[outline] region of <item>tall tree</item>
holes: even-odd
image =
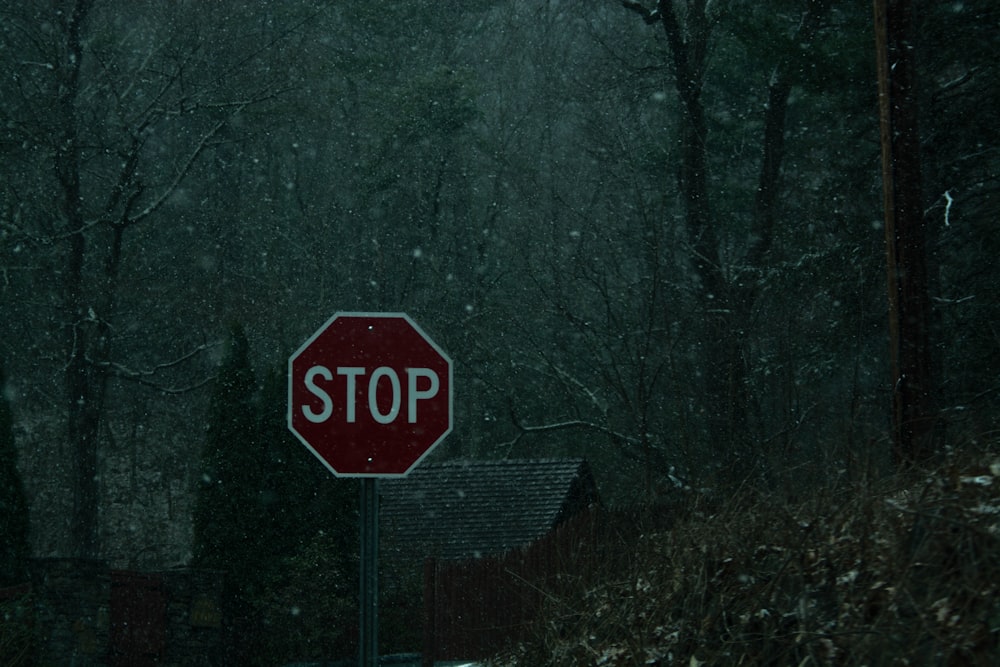
[[[21,583],[26,576],[27,561],[30,553],[29,534],[30,528],[28,507],[23,484],[18,467],[18,457],[13,430],[13,417],[8,395],[3,359],[0,359],[0,585]]]
[[[194,535],[193,564],[227,570],[238,588],[245,584],[250,565],[256,559],[264,542],[261,532],[262,514],[258,496],[262,489],[261,478],[266,464],[257,435],[257,418],[254,401],[257,385],[249,357],[249,344],[241,326],[235,324],[231,330],[225,355],[216,378],[209,408],[208,425],[202,458],[200,486],[194,514]]]
[[[724,249],[725,229],[713,211],[709,183],[709,129],[703,97],[710,44],[723,12],[704,0],[688,0],[682,3],[660,0],[652,10],[639,1],[623,0],[623,7],[639,14],[647,24],[661,27],[667,43],[673,86],[679,101],[680,116],[677,142],[681,165],[676,175],[684,209],[684,223],[706,331],[702,363],[704,370],[705,440],[714,451],[714,457],[728,473],[745,474],[754,464],[757,454],[750,440],[749,420],[751,401],[745,335],[757,292],[755,274],[761,273],[773,244],[782,162],[785,150],[786,110],[796,74],[829,6],[830,0],[807,0],[790,40],[793,49],[780,53],[769,80],[763,125],[762,150],[748,245],[741,263],[728,261]]]
[[[875,0],[875,35],[877,54],[887,268],[891,378],[892,382],[892,429],[895,459],[904,466],[926,458],[931,453],[934,416],[932,398],[934,393],[929,335],[931,308],[929,299],[917,101],[916,38],[912,4],[909,0]]]

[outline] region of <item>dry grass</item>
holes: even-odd
[[[579,585],[552,593],[529,639],[493,664],[526,666],[633,665],[1000,665],[1000,456],[981,463],[950,463],[930,472],[818,495],[793,505],[774,501],[765,494],[745,494],[710,512],[693,505],[673,527],[642,535],[636,546],[598,579],[580,572]]]

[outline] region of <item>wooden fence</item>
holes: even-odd
[[[59,665],[84,664],[138,667],[153,665],[193,667],[218,663],[223,635],[221,609],[223,577],[221,572],[182,568],[146,573],[110,569],[104,561],[72,559],[35,559],[30,566],[30,583],[0,590],[0,603],[6,616],[0,619],[0,664],[30,664]],[[13,616],[9,611],[17,611],[23,618]]]
[[[465,561],[426,560],[424,567],[424,665],[430,665],[435,660],[479,659],[492,655],[527,637],[543,609],[543,602],[562,599],[563,594],[591,583],[610,568],[614,568],[631,549],[635,530],[623,528],[635,525],[635,518],[624,512],[608,512],[595,508],[579,514],[559,526],[546,536],[526,547],[498,556]]]
[[[111,570],[110,604],[110,659],[112,667],[152,667],[161,663],[165,658],[167,642],[167,594],[162,575],[157,573],[143,573],[120,570]]]

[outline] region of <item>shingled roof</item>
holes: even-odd
[[[498,554],[531,543],[574,514],[597,501],[596,485],[588,465],[583,459],[543,459],[539,460],[465,461],[420,465],[405,478],[380,480],[380,524],[383,548],[387,557],[422,559],[431,556],[446,559],[459,559]]]

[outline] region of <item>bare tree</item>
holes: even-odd
[[[708,126],[703,95],[712,34],[726,11],[705,0],[688,0],[682,3],[659,1],[652,10],[640,2],[623,0],[622,5],[640,16],[646,24],[660,26],[666,39],[673,84],[680,103],[678,184],[685,211],[684,219],[690,251],[690,259],[699,287],[701,308],[708,332],[704,358],[706,439],[714,450],[715,460],[733,472],[743,475],[753,464],[756,454],[752,445],[748,420],[751,402],[744,338],[757,291],[754,275],[760,273],[772,246],[784,148],[786,108],[801,54],[785,54],[775,63],[769,83],[763,123],[762,153],[754,203],[750,239],[740,263],[726,261],[722,248],[725,233],[712,210],[708,178]],[[810,44],[830,4],[830,0],[809,0],[805,5],[793,38],[796,44]]]
[[[72,553],[83,558],[99,556],[99,445],[107,411],[109,380],[119,378],[153,385],[162,391],[182,391],[184,387],[157,383],[157,374],[187,363],[204,345],[177,356],[142,367],[123,361],[118,313],[127,240],[136,228],[162,218],[162,212],[233,117],[274,94],[268,85],[234,94],[206,76],[197,41],[168,46],[164,34],[142,34],[152,28],[133,15],[137,23],[122,40],[113,28],[115,7],[101,15],[94,0],[74,0],[51,14],[27,7],[14,20],[4,50],[17,54],[15,98],[4,104],[4,117],[51,167],[51,176],[28,159],[17,164],[24,172],[8,184],[7,198],[17,200],[17,180],[36,179],[28,186],[53,193],[54,206],[38,195],[19,201],[20,223],[8,222],[8,233],[32,244],[49,258],[59,279],[57,316],[50,324],[62,333],[60,369],[63,377],[66,439],[71,449],[73,507],[70,542]]]

